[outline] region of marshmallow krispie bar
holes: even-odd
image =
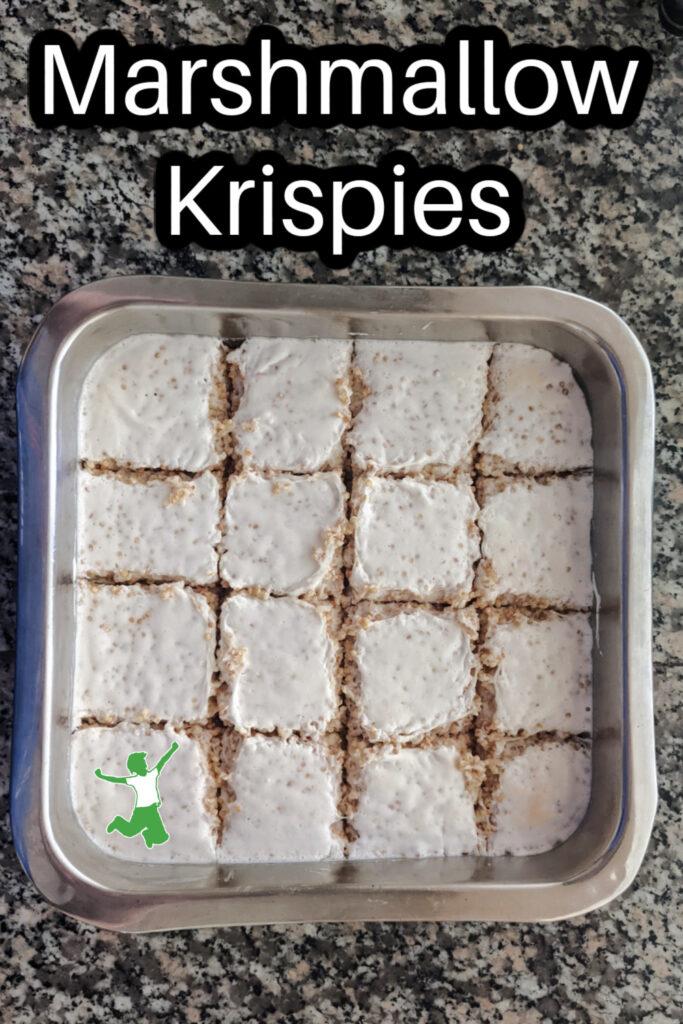
[[[251,337],[228,356],[239,395],[234,422],[235,451],[244,466],[260,469],[303,472],[342,467],[342,434],[350,419],[350,370],[351,342],[346,340]]]
[[[592,513],[592,479],[588,476],[571,477],[552,477],[539,480],[525,478],[480,480],[478,491],[481,508],[478,524],[482,534],[481,551],[482,557],[478,567],[476,586],[481,604],[522,604],[533,607],[554,607],[584,610],[592,605],[590,528]]]
[[[480,841],[476,825],[475,807],[480,781],[479,765],[471,755],[461,754],[456,744],[424,748],[404,747],[379,747],[356,751],[349,766],[351,827],[356,838],[349,848],[349,858],[356,859],[454,856],[480,852]]]
[[[338,807],[340,784],[340,758],[321,745],[305,744],[293,739],[286,740],[261,736],[247,737],[231,750],[229,742],[223,769],[224,814],[225,823],[217,859],[224,862],[294,862],[339,859],[343,853]]]
[[[486,475],[505,473],[520,473],[531,475],[592,467],[591,422],[585,398],[574,377],[571,368],[549,352],[533,346],[520,344],[499,344],[494,347],[490,370],[490,388],[485,428],[479,444],[479,470]]]
[[[523,855],[545,852],[567,839],[578,827],[586,812],[590,795],[591,775],[590,751],[585,745],[569,741],[561,742],[548,741],[544,743],[527,745],[502,754],[498,768],[499,779],[489,808],[493,830],[488,841],[489,852],[494,855]]]
[[[324,732],[338,713],[339,696],[340,644],[333,638],[338,625],[338,614],[329,606],[315,606],[298,599],[285,597],[265,599],[244,594],[234,594],[223,602],[220,620],[220,671],[225,687],[219,698],[219,709],[222,717],[239,731],[247,734],[252,730],[279,733],[286,736],[296,731],[312,737]]]
[[[508,607],[484,612],[485,632],[480,656],[485,669],[483,680],[487,696],[477,724],[507,735],[531,735],[542,732],[574,734],[591,732],[592,634],[588,614],[582,613],[531,612]]]
[[[446,601],[460,606],[469,599],[474,574],[474,564],[479,556],[479,535],[475,524],[477,507],[469,479],[463,478],[456,482],[397,479],[368,475],[356,479],[353,495],[354,540],[353,563],[350,580],[355,597],[388,600]]]
[[[305,595],[328,596],[341,588],[341,547],[345,532],[345,506],[346,494],[340,473],[322,472],[306,476],[283,474],[264,475],[245,473],[232,478],[229,483],[225,508],[225,534],[220,568],[222,579],[235,589],[254,589],[278,595]]]
[[[440,611],[428,606],[405,604],[362,604],[354,610],[350,627],[351,635],[346,644],[346,692],[352,710],[351,727],[372,741],[415,741],[433,730],[451,727],[462,729],[470,721],[474,708],[477,661],[473,648],[477,637],[477,615],[473,609]]]
[[[155,729],[136,725],[120,724],[113,727],[86,727],[73,732],[70,756],[70,787],[75,812],[81,826],[94,843],[115,857],[137,862],[205,864],[215,860],[216,824],[215,785],[211,782],[207,744],[171,728]],[[142,833],[129,838],[107,827],[119,816],[129,822],[135,806],[143,806],[147,800],[161,798],[160,812],[169,840],[148,849]],[[163,768],[154,787],[152,777],[143,783],[127,764],[129,756],[136,752],[144,752],[148,771],[153,769],[174,741],[180,746]],[[131,781],[116,783],[97,778],[95,769],[101,769],[104,774]],[[148,795],[147,788],[151,785],[152,796]]]
[[[180,579],[200,584],[213,583],[217,578],[217,546],[220,540],[219,522],[220,518],[219,486],[216,477],[209,472],[190,479],[179,476],[157,477],[105,472],[94,474],[81,470],[79,477],[78,513],[79,532],[79,574],[88,577],[102,577],[119,581]]]
[[[395,473],[427,472],[436,475],[449,475],[456,469],[470,466],[473,449],[481,434],[484,398],[487,384],[487,364],[491,351],[489,344],[448,343],[428,340],[385,341],[357,339],[354,361],[356,389],[360,406],[349,438],[355,469]]]
[[[114,586],[80,583],[77,595],[76,655],[73,708],[75,719],[94,718],[101,722],[114,722],[121,719],[190,722],[208,718],[215,668],[216,616],[207,598],[178,583],[155,586]]]
[[[224,458],[227,405],[224,367],[221,342],[215,338],[186,335],[167,338],[162,335],[145,334],[128,338],[115,345],[99,358],[86,378],[81,402],[79,448],[82,459],[105,465],[198,471],[219,466]]]

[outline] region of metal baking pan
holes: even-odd
[[[651,495],[653,470],[654,398],[648,362],[635,336],[618,316],[602,305],[567,293],[537,287],[428,288],[283,285],[132,276],[89,285],[61,299],[40,326],[26,354],[19,376],[20,534],[18,640],[12,771],[12,825],[19,860],[45,898],[64,912],[107,928],[133,932],[177,928],[255,923],[367,920],[467,920],[544,921],[570,917],[603,905],[630,885],[645,853],[656,806],[651,670]],[[89,841],[74,818],[68,783],[69,709],[73,653],[73,586],[77,405],[84,378],[97,357],[120,338],[145,331],[241,337],[247,334],[344,337],[351,333],[388,338],[515,341],[547,348],[571,364],[587,395],[593,419],[595,465],[594,572],[597,595],[595,622],[593,786],[588,814],[576,833],[552,852],[526,857],[489,858],[485,856],[400,861],[220,866],[174,866],[134,864],[113,858]]]

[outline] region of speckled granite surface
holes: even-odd
[[[660,31],[653,2],[490,0],[385,0],[326,3],[321,0],[180,0],[176,3],[4,3],[0,7],[5,47],[0,53],[0,88],[5,109],[1,131],[3,228],[0,234],[0,296],[3,337],[0,355],[0,661],[1,669],[0,1018],[18,1024],[36,1021],[353,1021],[648,1022],[658,1024],[683,1019],[681,925],[674,898],[680,880],[681,634],[681,550],[676,528],[683,497],[681,435],[681,221],[683,44]],[[354,925],[256,928],[132,938],[103,933],[64,919],[47,908],[23,876],[12,850],[7,817],[8,761],[13,663],[15,540],[14,378],[20,350],[51,303],[74,286],[106,276],[141,272],[309,282],[466,284],[537,283],[558,286],[605,301],[622,314],[641,337],[652,359],[659,402],[655,553],[656,703],[661,798],[652,846],[634,888],[613,906],[574,922],[545,926],[477,925]],[[655,57],[655,75],[639,121],[627,131],[583,133],[560,126],[535,135],[509,131],[476,134],[362,130],[243,132],[231,138],[203,130],[144,136],[126,131],[43,134],[28,122],[25,103],[25,56],[30,37],[39,28],[60,27],[80,37],[99,27],[121,28],[131,41],[239,41],[253,25],[270,21],[298,41],[386,41],[397,44],[436,39],[458,22],[501,24],[515,40],[645,45]],[[510,165],[524,182],[528,216],[525,234],[505,255],[372,252],[341,273],[328,271],[313,257],[252,252],[215,256],[193,250],[173,255],[157,246],[151,228],[152,158],[165,148],[208,149],[220,141],[242,158],[252,149],[273,146],[290,159],[331,163],[352,159],[372,161],[390,147],[406,148],[424,161],[448,160],[464,166],[486,160]]]

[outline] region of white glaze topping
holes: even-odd
[[[221,373],[221,342],[214,338],[189,335],[144,334],[130,337],[116,344],[99,358],[87,376],[81,400],[80,421],[80,457],[95,461],[113,461],[127,466],[198,471],[218,465],[223,457],[216,443],[215,421],[218,377]]]
[[[230,482],[226,502],[226,531],[221,562],[221,575],[234,589],[257,587],[276,594],[298,595],[325,589],[337,568],[335,564],[345,511],[345,493],[340,474],[332,471],[306,476],[278,474],[267,477],[249,473],[238,476]]]
[[[337,707],[335,679],[336,657],[324,610],[293,598],[260,599],[235,594],[224,601],[221,613],[221,674],[230,691],[225,715],[239,730],[247,732],[252,729],[268,732],[276,730],[285,735],[296,730],[309,735],[319,734],[331,719]]]
[[[355,532],[355,554],[351,582],[355,592],[369,596],[383,597],[400,594],[431,601],[448,600],[465,601],[473,580],[473,565],[479,554],[478,536],[474,524],[477,508],[470,484],[367,477],[359,485]]]
[[[577,828],[585,814],[590,794],[591,762],[589,751],[569,743],[548,743],[529,746],[523,752],[504,762],[500,786],[493,808],[495,831],[489,841],[490,852],[495,855],[512,854],[517,856],[545,852],[568,838]]]
[[[385,749],[371,755],[363,769],[358,808],[352,822],[359,838],[350,846],[349,857],[355,859],[456,856],[477,851],[479,847],[472,796],[467,790],[456,752],[453,747]]]
[[[351,344],[348,340],[251,337],[228,358],[238,366],[242,374],[243,390],[234,420],[237,450],[246,465],[258,468],[306,472],[341,464],[341,436],[348,418],[350,398],[349,376]]]
[[[359,338],[356,343],[355,363],[360,372],[366,394],[350,435],[350,443],[354,450],[354,461],[357,467],[396,471],[416,471],[429,467],[445,472],[469,463],[472,448],[480,436],[487,377],[487,362],[492,347],[486,343],[451,343],[428,340],[383,341]]]
[[[80,472],[78,505],[80,573],[94,576],[111,576],[118,579],[158,579],[179,578],[198,583],[214,582],[217,574],[216,547],[220,540],[218,482],[212,473],[206,473],[192,479],[175,476],[132,482],[117,475]]]
[[[539,621],[526,617],[507,623],[498,623],[486,639],[486,650],[497,664],[493,677],[496,704],[494,727],[508,734],[550,731],[577,733],[590,731],[591,719],[592,637],[588,615],[582,613],[567,613]]]
[[[469,639],[462,625],[452,619],[421,610],[411,610],[371,622],[359,632],[355,643],[360,687],[360,721],[374,739],[411,739],[435,728],[463,718],[471,711],[475,681],[473,673],[475,661]]]
[[[568,364],[556,358],[552,353],[533,346],[520,344],[500,344],[495,346],[491,364],[490,381],[493,397],[490,412],[490,423],[479,444],[483,471],[513,471],[537,473],[588,468],[592,465],[591,421],[585,398]]]
[[[592,603],[590,526],[592,511],[592,481],[590,477],[566,477],[547,481],[515,480],[484,500],[478,521],[482,534],[482,558],[488,560],[491,571],[480,583],[489,602],[499,598],[527,597],[551,604],[576,608],[588,608]]]
[[[205,755],[197,741],[169,727],[159,730],[124,723],[111,728],[89,727],[73,733],[70,755],[70,784],[74,810],[81,826],[94,843],[115,857],[134,862],[205,864],[216,860],[212,817],[207,807],[211,794]],[[152,768],[175,740],[179,746],[158,777],[158,792],[161,799],[160,813],[170,839],[166,842],[148,849],[141,835],[126,838],[116,831],[107,834],[107,825],[118,815],[130,820],[137,796],[131,786],[104,781],[94,776],[95,769],[100,768],[105,775],[128,778],[132,773],[127,766],[127,758],[132,752],[145,751],[148,769]]]
[[[206,717],[215,664],[215,616],[205,597],[177,583],[158,586],[113,586],[80,584],[77,597],[76,661],[74,687],[74,719],[93,716],[101,721],[126,718],[163,720],[172,722],[191,721]]]
[[[235,796],[235,802],[230,805],[218,859],[223,862],[297,862],[341,858],[342,846],[332,829],[338,818],[339,771],[336,764],[322,748],[292,740],[287,741],[262,737],[252,737],[244,740],[227,781]]]

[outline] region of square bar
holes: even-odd
[[[487,365],[492,347],[485,343],[462,343],[449,345],[429,340],[392,340],[358,339],[355,345],[354,368],[360,404],[349,439],[355,468],[383,473],[425,473],[438,476],[450,475],[458,468],[470,468],[474,446],[481,435],[483,406],[487,383]]]
[[[351,704],[354,725],[372,741],[414,741],[435,729],[466,728],[475,709],[475,691],[477,660],[473,649],[478,633],[476,612],[470,608],[459,611],[408,604],[362,604],[356,608],[351,623],[352,639],[347,643],[347,695]]]
[[[329,727],[338,712],[339,696],[338,682],[340,649],[334,634],[338,628],[338,615],[331,606],[315,606],[298,599],[285,597],[265,599],[244,594],[234,594],[223,602],[220,619],[220,669],[225,691],[220,695],[219,707],[222,717],[247,735],[252,729],[286,736],[295,731],[315,737]]]
[[[308,476],[281,474],[263,475],[243,473],[229,482],[225,510],[226,529],[220,568],[222,579],[234,589],[252,589],[277,595],[314,595],[324,597],[341,589],[341,547],[345,532],[345,508],[346,494],[340,473],[324,472]]]
[[[198,584],[210,584],[217,579],[217,546],[220,540],[219,522],[220,518],[219,486],[216,477],[210,472],[191,479],[175,475],[163,478],[137,474],[89,473],[83,470],[79,475],[78,515],[79,527],[79,574],[127,583],[140,580],[163,581],[178,579]]]
[[[224,863],[296,862],[339,859],[343,852],[338,805],[340,781],[340,759],[322,746],[254,735],[245,739],[227,753],[223,769],[224,809],[224,830],[217,858]]]
[[[512,604],[580,610],[590,608],[593,600],[590,533],[593,497],[591,476],[574,477],[520,478],[479,481],[478,493],[481,506],[478,522],[482,534],[481,553],[476,585],[481,604]]]
[[[225,458],[227,423],[226,377],[221,342],[215,338],[191,335],[167,337],[161,334],[140,334],[126,339],[113,346],[98,359],[86,378],[80,406],[79,445],[81,458],[107,467],[155,468],[190,471],[217,468]]]
[[[208,718],[215,668],[216,614],[206,597],[180,584],[113,586],[81,582],[77,594],[76,660],[73,703],[74,719],[94,718],[103,723],[113,723],[124,718],[142,721],[190,722]]]
[[[463,478],[453,482],[364,476],[355,482],[353,497],[355,538],[351,585],[356,597],[378,600],[413,600],[450,603],[462,605],[469,599],[474,575],[474,565],[479,555],[479,536],[476,526],[477,507],[469,479]]]
[[[209,767],[208,738],[203,742],[173,728],[155,729],[140,725],[120,724],[113,727],[87,727],[73,732],[70,756],[70,789],[76,817],[91,841],[113,856],[135,862],[205,864],[214,862],[217,825],[216,788]],[[175,742],[179,747],[159,770],[155,770],[160,760]],[[100,769],[109,780],[96,777],[96,769]],[[158,815],[163,823],[160,831]]]
[[[347,340],[251,337],[228,355],[235,377],[238,402],[234,420],[235,451],[243,466],[264,470],[307,472],[323,469],[342,468],[342,434],[350,419],[350,370],[351,342]]]
[[[492,832],[488,844],[488,852],[494,856],[506,854],[520,856],[545,852],[560,844],[576,831],[585,814],[589,799],[591,780],[591,759],[589,747],[568,741],[552,742],[524,746],[518,752],[502,753],[498,767],[499,781],[492,800],[491,815]]]
[[[350,774],[351,783],[349,801],[355,808],[350,825],[357,837],[349,849],[349,857],[355,860],[380,858],[445,857],[476,853],[481,849],[477,830],[475,808],[479,785],[479,769],[471,755],[462,755],[455,744],[435,747],[421,748],[400,748],[382,747],[359,752]]]
[[[591,422],[586,400],[569,366],[546,350],[531,345],[515,344],[499,344],[494,347],[489,376],[490,387],[484,433],[480,441],[478,467],[486,475],[513,473],[535,475],[551,472],[571,471],[592,467]]]
[[[541,732],[568,734],[589,733],[591,728],[592,686],[592,634],[589,617],[586,613],[531,612],[511,607],[489,610],[484,613],[485,633],[480,655],[485,668],[482,679],[487,695],[478,724],[508,735],[531,735]]]

